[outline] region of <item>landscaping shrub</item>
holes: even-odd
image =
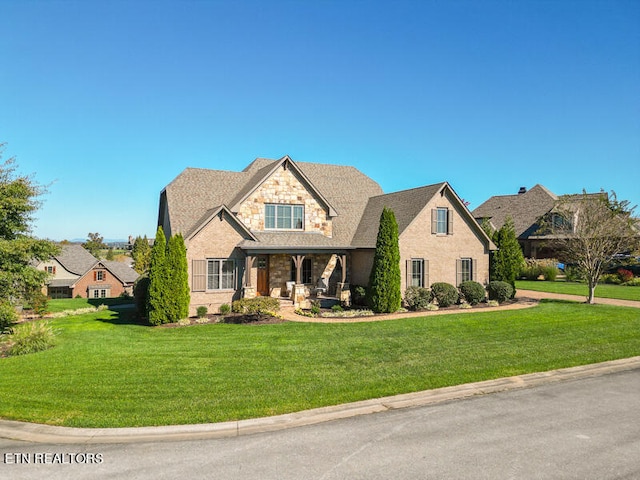
[[[501,303],[511,298],[513,293],[513,289],[511,285],[505,282],[499,281],[490,281],[487,288],[490,300],[495,300]]]
[[[197,317],[199,318],[203,318],[207,315],[208,311],[207,307],[205,306],[199,306],[197,309]]]
[[[426,288],[414,286],[411,286],[406,289],[404,298],[404,302],[406,307],[411,310],[425,310],[432,300],[432,294],[430,290]]]
[[[336,304],[332,306],[331,309],[334,312],[343,312],[344,309],[343,308],[340,304]]]
[[[234,313],[253,314],[260,314],[264,313],[267,314],[278,311],[280,307],[279,299],[266,296],[264,297],[258,297],[250,299],[246,298],[234,301],[232,304],[232,310]]]
[[[458,301],[459,297],[458,291],[453,285],[443,282],[437,282],[431,285],[431,289],[433,297],[437,302],[440,307],[446,307],[450,306],[454,304]]]
[[[366,287],[359,285],[350,285],[351,297],[353,305],[362,306],[366,306]]]
[[[618,274],[603,274],[600,279],[601,284],[602,283],[609,284],[614,284],[619,285],[617,284],[623,283],[622,282]]]
[[[15,327],[8,340],[10,346],[8,350],[8,355],[22,355],[45,350],[54,346],[55,342],[55,335],[51,327],[47,321],[41,322],[33,322],[25,323]]]
[[[391,209],[384,206],[380,220],[372,269],[369,279],[368,300],[372,310],[377,313],[390,313],[395,312],[401,307],[401,289],[400,256],[398,234],[398,225],[394,214]]]
[[[624,286],[640,286],[640,277],[636,277],[629,281],[624,283]]]
[[[584,281],[584,273],[576,266],[565,266],[565,276],[567,281],[579,282]]]
[[[135,282],[133,291],[135,303],[137,308],[138,316],[141,318],[147,318],[147,301],[149,285],[150,281],[148,275],[145,274],[138,277]]]
[[[467,302],[471,305],[475,305],[485,300],[486,291],[482,284],[474,281],[465,281],[460,284],[459,288],[460,292],[465,300]]]
[[[39,291],[34,293],[31,299],[31,306],[35,314],[41,318],[49,312],[48,305],[48,299],[46,295]]]
[[[318,301],[312,301],[311,304],[310,312],[315,316],[319,315],[321,311],[320,304]]]
[[[631,281],[634,277],[633,273],[630,271],[623,268],[621,268],[617,270],[617,274],[619,277],[622,283],[625,283]]]
[[[553,266],[546,266],[542,268],[542,274],[544,278],[545,281],[555,281],[557,277],[558,273],[558,269],[555,265]]]
[[[219,313],[223,315],[229,314],[231,311],[231,306],[227,304],[221,304],[219,308]]]
[[[0,333],[10,328],[12,324],[18,320],[18,316],[14,307],[8,302],[0,302]]]

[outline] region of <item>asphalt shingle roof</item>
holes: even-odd
[[[558,200],[557,196],[538,183],[532,188],[524,193],[512,195],[493,196],[472,211],[472,215],[479,221],[486,218],[490,221],[494,228],[498,229],[502,227],[509,216],[513,219],[517,238],[525,238],[534,234],[539,228],[537,222],[544,215],[553,209]]]
[[[55,256],[56,260],[67,270],[72,273],[78,275],[82,275],[95,265],[98,261],[90,252],[80,245],[73,244],[63,246],[59,255]]]

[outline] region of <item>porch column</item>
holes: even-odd
[[[337,256],[341,266],[341,282],[339,282],[344,284],[346,282],[347,264],[347,256],[346,254],[342,254]]]
[[[304,255],[293,255],[292,258],[294,262],[294,264],[296,268],[296,284],[300,284],[303,282],[301,281],[302,267],[303,261],[305,257]]]
[[[247,255],[245,259],[244,286],[243,284],[243,298],[255,298],[257,295],[256,288],[251,285],[251,273],[256,257]]]
[[[350,285],[346,283],[347,263],[346,264],[347,254],[338,255],[338,259],[341,265],[341,282],[337,284],[337,290],[336,294],[340,300],[341,304],[347,306],[351,306],[351,298]]]

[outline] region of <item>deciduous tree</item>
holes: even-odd
[[[134,242],[131,253],[133,261],[133,267],[138,274],[144,274],[149,268],[151,253],[151,249],[146,234],[144,238],[137,236]]]
[[[14,304],[24,301],[29,301],[42,287],[48,275],[45,271],[39,271],[33,266],[35,261],[44,261],[59,252],[59,248],[51,241],[38,239],[31,235],[32,216],[39,206],[38,197],[44,193],[44,188],[36,183],[30,177],[17,174],[15,160],[12,158],[0,164],[0,302]],[[0,144],[0,160],[4,151],[4,144]]]
[[[543,221],[541,230],[551,238],[550,244],[559,251],[561,260],[568,264],[575,264],[587,282],[589,290],[587,302],[594,303],[595,289],[604,270],[617,254],[632,251],[638,247],[640,233],[634,226],[633,214],[635,207],[631,207],[627,200],[619,201],[615,193],[588,194],[584,190],[582,194],[562,197],[553,212]]]
[[[91,253],[95,257],[99,259],[101,258],[101,250],[106,249],[107,245],[104,243],[103,238],[98,232],[92,233],[88,233],[88,237],[87,242],[83,243],[83,247]]]

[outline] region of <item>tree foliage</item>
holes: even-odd
[[[34,182],[30,177],[17,174],[15,160],[12,158],[0,164],[0,302],[14,304],[24,301],[28,302],[43,286],[48,276],[46,272],[34,268],[34,262],[47,260],[60,251],[52,241],[37,239],[31,235],[31,225],[34,213],[40,205],[37,199],[44,192],[44,188]],[[4,149],[4,144],[0,144],[0,160]]]
[[[602,274],[616,254],[632,251],[638,248],[640,236],[638,231],[634,226],[633,214],[635,207],[631,207],[627,200],[619,201],[614,191],[609,196],[604,192],[597,194],[589,194],[583,190],[582,194],[562,197],[553,212],[541,222],[541,231],[550,238],[550,245],[558,250],[560,259],[567,264],[575,265],[584,277],[589,287],[587,303],[594,303],[595,289]]]
[[[498,248],[498,250],[492,254],[491,261],[490,279],[498,281],[503,281],[510,284],[513,289],[512,295],[515,296],[516,291],[515,286],[515,281],[525,264],[523,253],[517,239],[513,219],[508,216],[503,226],[493,234],[492,239]]]
[[[135,271],[141,275],[145,273],[149,269],[151,254],[151,248],[146,235],[143,237],[137,236],[133,245],[131,254],[133,261],[133,267]]]
[[[88,233],[88,238],[86,242],[81,245],[87,250],[95,257],[99,259],[101,258],[101,250],[106,249],[107,247],[102,236],[97,232],[92,233]]]
[[[188,272],[186,256],[186,249],[182,235],[178,234],[171,237],[167,243],[162,227],[158,227],[154,244],[151,250],[147,302],[147,309],[148,319],[151,324],[156,325],[175,322],[189,316],[190,291],[188,280]]]
[[[397,311],[401,305],[401,284],[400,261],[398,225],[393,211],[385,207],[381,215],[372,270],[370,275],[369,286],[369,304],[373,311],[379,313],[389,313]]]
[[[161,227],[158,227],[155,239],[154,245],[151,251],[147,308],[148,319],[151,324],[156,325],[170,322],[166,315],[167,309],[166,303],[170,293],[168,289],[166,261],[166,238]]]
[[[168,275],[167,279],[170,295],[167,301],[167,317],[175,321],[189,317],[190,290],[188,280],[188,268],[186,256],[186,248],[182,234],[172,235],[167,244],[166,268]]]

